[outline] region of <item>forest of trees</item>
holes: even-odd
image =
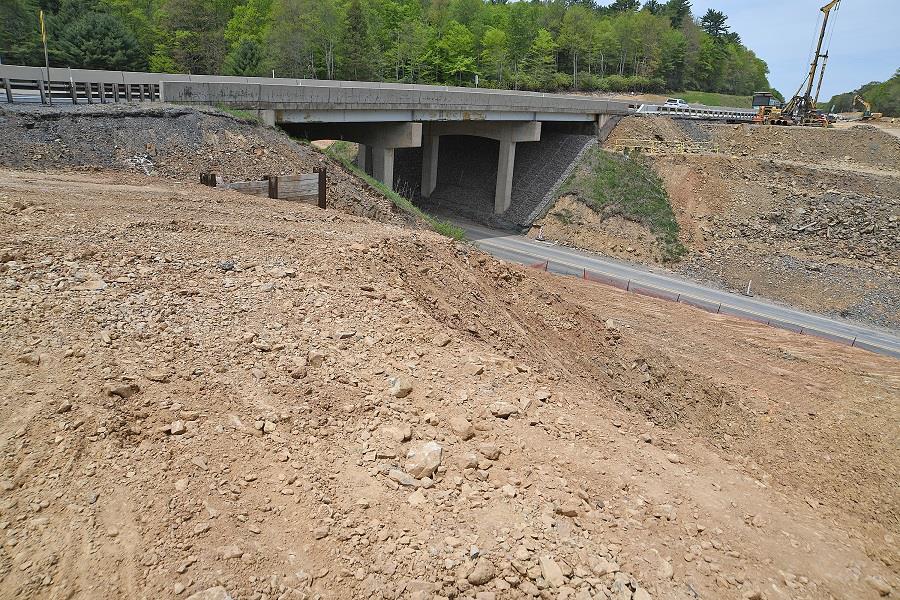
[[[859,103],[854,109],[853,102],[854,96],[858,94],[872,104],[872,112],[879,112],[889,116],[900,116],[900,69],[899,67],[892,77],[884,82],[872,82],[864,85],[857,90],[833,96],[828,103],[821,106],[825,110],[833,110],[837,112],[848,112],[864,109]]]
[[[637,91],[694,90],[744,95],[769,88],[766,64],[741,43],[740,37],[728,27],[726,14],[711,9],[699,17],[692,14],[690,0],[616,0],[605,7],[591,0],[305,0],[1,0],[0,5],[0,58],[5,63],[41,65],[43,60],[37,14],[41,8],[46,14],[51,65],[83,68],[271,76],[288,77],[394,81],[462,85],[488,87],[540,90]]]

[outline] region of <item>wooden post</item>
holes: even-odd
[[[324,165],[315,169],[315,172],[318,173],[318,207],[324,209],[326,208],[327,178],[327,169]]]
[[[74,81],[70,76],[69,86],[69,90],[73,105],[78,103],[77,100],[77,90]]]
[[[89,82],[87,82],[83,85],[85,85],[86,95],[87,93],[88,104],[93,104],[93,84]]]
[[[37,82],[38,84],[38,88],[42,104],[46,104],[47,102],[46,94],[44,88],[44,83],[43,79],[42,79]]]
[[[132,92],[131,85],[130,83],[126,83],[125,85],[124,83],[125,89],[125,97],[127,102],[130,102],[132,98]]]
[[[13,103],[14,100],[9,79],[5,77],[4,81],[4,85],[6,93],[8,103]]]
[[[139,84],[139,99],[140,101],[144,101],[145,97],[145,88],[144,84]]]
[[[113,83],[112,86],[112,94],[114,104],[119,102],[119,84],[117,83]]]
[[[98,90],[101,104],[105,104],[107,102],[106,97],[106,84],[101,81],[98,85]]]
[[[268,198],[278,198],[278,176],[273,176],[269,175],[268,178]]]

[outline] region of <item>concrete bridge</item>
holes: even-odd
[[[623,116],[639,112],[641,104],[588,97],[501,90],[364,82],[120,72],[67,69],[0,65],[0,83],[5,89],[7,102],[38,98],[42,102],[100,103],[126,101],[162,101],[185,104],[216,105],[255,111],[267,124],[284,128],[287,132],[309,139],[341,139],[361,143],[358,164],[388,186],[394,186],[394,156],[397,149],[421,148],[420,195],[428,199],[437,185],[441,136],[473,136],[498,141],[494,213],[501,214],[511,207],[516,144],[541,141],[543,126],[552,127],[555,134],[592,135],[603,139]],[[693,108],[691,118],[749,120],[750,114],[738,114],[735,109]]]
[[[401,148],[422,148],[421,196],[429,198],[437,183],[440,141],[441,136],[473,136],[499,141],[494,213],[501,214],[509,208],[512,198],[512,183],[517,143],[541,141],[542,123],[561,124],[575,133],[601,135],[620,118],[635,111],[639,105],[585,97],[509,91],[396,84],[305,80],[295,83],[195,81],[164,81],[160,95],[165,101],[184,104],[221,105],[257,112],[267,124],[281,127],[294,134],[309,139],[342,139],[360,143],[359,164],[388,186],[394,186],[394,151]]]

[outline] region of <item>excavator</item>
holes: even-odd
[[[820,9],[824,16],[815,54],[812,61],[808,75],[792,98],[781,108],[762,106],[753,121],[757,123],[779,125],[795,125],[825,127],[830,126],[827,116],[816,108],[828,58],[828,50],[823,55],[822,50],[831,11],[839,7],[841,0],[832,0]],[[818,66],[821,58],[821,69],[818,75],[818,85],[816,85],[816,73]],[[801,95],[804,85],[806,86],[805,92]],[[815,97],[812,93],[815,85]]]
[[[871,110],[871,104],[859,95],[855,93],[852,105],[855,108],[859,102],[864,108],[864,112],[860,119],[864,121],[875,120],[880,120],[884,113],[873,113]]]

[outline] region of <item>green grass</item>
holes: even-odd
[[[748,109],[752,107],[752,96],[740,96],[707,92],[689,91],[672,93],[672,97],[679,97],[690,103],[697,103],[709,106],[717,106],[739,108],[746,108]]]
[[[217,109],[239,119],[261,124],[261,121],[257,115],[257,114],[252,111],[248,111],[239,109],[232,108],[227,105],[219,102],[216,106]]]
[[[678,237],[679,226],[674,216],[669,198],[661,180],[640,156],[626,157],[597,148],[588,152],[585,157],[586,164],[576,170],[576,176],[566,183],[562,193],[571,193],[603,217],[617,216],[646,225],[655,236],[664,262],[677,260],[687,252]]]
[[[464,240],[464,230],[448,222],[440,220],[418,208],[409,200],[362,171],[353,161],[355,154],[349,142],[337,141],[324,151],[328,155],[342,163],[345,167],[359,177],[363,179],[380,193],[391,200],[393,204],[403,211],[420,219],[425,222],[435,231],[440,234],[455,240]]]

